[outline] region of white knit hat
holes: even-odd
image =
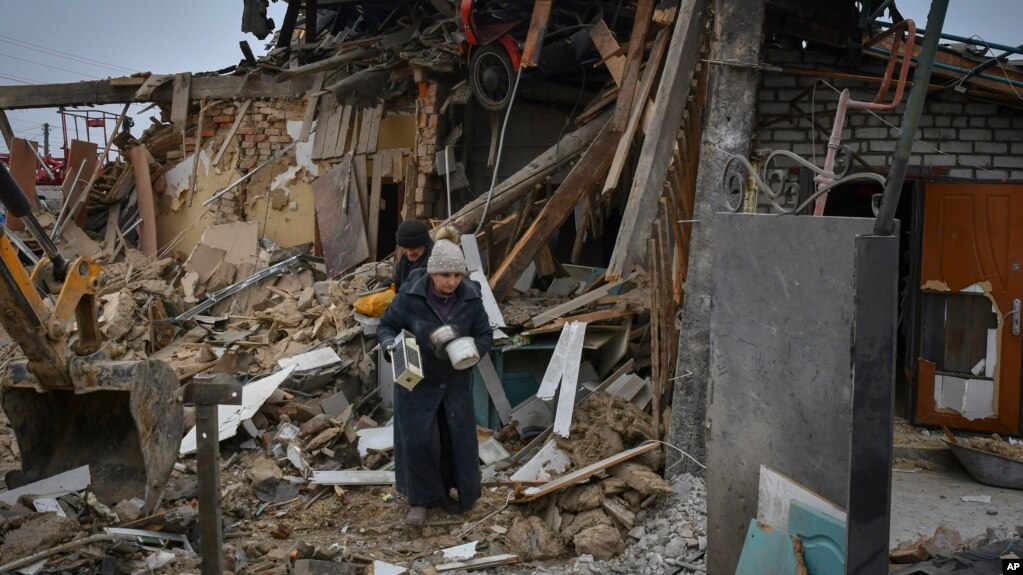
[[[464,275],[468,275],[467,264],[461,249],[454,243],[445,239],[439,239],[434,245],[427,264],[427,272],[431,274],[440,273],[458,273]]]

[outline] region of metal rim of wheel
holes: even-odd
[[[478,101],[484,108],[494,111],[502,110],[507,106],[512,87],[513,73],[510,59],[502,49],[489,46],[481,49],[474,55],[471,68],[473,92]]]

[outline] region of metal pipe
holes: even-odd
[[[920,117],[922,113],[940,35],[948,8],[948,0],[932,0],[927,22],[931,31],[925,33],[917,68],[914,74],[914,82],[903,118],[899,139],[886,183],[878,216],[875,221],[875,235],[888,236],[893,234],[895,213],[897,209]]]
[[[1010,85],[1016,87],[1023,87],[1023,82],[1018,81],[999,76],[994,76],[987,74],[977,74],[976,77],[987,80]],[[968,69],[938,62],[931,64],[936,68],[965,74],[971,71]],[[890,51],[882,48],[874,47],[864,49],[886,56],[890,55]],[[913,58],[913,60],[919,64],[919,58]]]
[[[995,56],[976,66],[972,69],[964,76],[954,82],[957,86],[962,83],[977,75],[984,70],[991,67],[996,64],[1000,64],[1002,61],[1007,60],[1011,53],[1007,51],[998,56]],[[1017,48],[1017,52],[1023,48],[1023,43]]]
[[[952,40],[969,44],[976,45],[976,37],[967,37],[941,32],[940,37],[944,39]],[[1023,49],[1002,44],[985,41],[985,46],[995,49],[1023,54]],[[875,24],[884,27],[891,27],[895,24],[885,21],[875,20]],[[919,33],[926,35],[927,30],[919,30]]]

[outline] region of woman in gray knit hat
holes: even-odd
[[[476,283],[466,278],[468,271],[462,251],[456,243],[459,234],[451,227],[439,231],[426,267],[426,274],[413,274],[383,316],[377,334],[380,342],[387,347],[403,329],[413,334],[421,351],[424,379],[411,391],[401,386],[394,388],[394,424],[396,487],[408,499],[409,507],[406,523],[413,526],[424,525],[428,507],[440,507],[450,513],[461,513],[471,508],[482,492],[472,388],[471,370],[456,370],[448,360],[440,358],[430,351],[429,334],[442,325],[453,325],[462,336],[472,337],[481,358],[492,346],[492,330]]]

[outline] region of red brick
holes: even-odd
[[[235,132],[236,135],[250,135],[254,133],[255,129],[250,126],[240,126]]]
[[[253,134],[244,136],[247,142],[264,142],[268,137],[264,134]]]
[[[212,128],[206,128],[202,130],[202,137],[205,138],[210,138],[215,136],[216,134],[216,130]]]
[[[281,136],[270,136],[269,139],[270,142],[279,143],[291,143],[292,139],[290,136],[285,135]]]
[[[235,119],[234,115],[229,115],[223,114],[225,115],[219,115],[212,118],[213,121],[217,123],[232,123]]]

